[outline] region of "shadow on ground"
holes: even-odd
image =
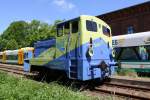
[[[45,67],[39,68],[38,66],[38,70],[36,67],[36,72],[37,70],[39,73],[35,76],[33,76],[27,77],[36,81],[49,83],[53,82],[57,82],[59,84],[64,86],[69,87],[74,90],[79,91],[88,90],[92,90],[96,87],[104,84],[102,83],[105,81],[102,81],[99,79],[88,81],[84,81],[83,83],[83,81],[68,79],[68,78],[65,72],[64,71],[52,70],[51,70],[47,68],[43,68]],[[104,80],[106,81],[110,81],[109,78],[108,80]],[[35,69],[33,70],[31,71],[35,71]]]

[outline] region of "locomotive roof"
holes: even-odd
[[[80,16],[72,19],[66,20],[57,24],[58,25],[59,25],[69,22],[77,20],[82,16],[85,16],[83,17],[87,16],[86,17],[89,16],[91,15],[80,15]],[[91,16],[94,17],[96,16]]]
[[[108,24],[106,22],[95,16],[85,15],[80,15],[80,16],[72,19],[61,22],[57,24],[57,26],[62,25],[69,22],[73,21],[78,20],[82,17],[85,18],[91,17],[96,18],[102,22],[100,23],[102,23],[109,28],[110,28]]]
[[[57,24],[58,25],[59,25],[69,22],[76,20],[77,20],[81,17],[76,17],[78,18],[69,19],[71,20],[66,20]]]

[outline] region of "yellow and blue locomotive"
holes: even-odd
[[[34,45],[35,51],[35,58],[25,60],[24,67],[25,67],[29,68],[33,66],[35,67],[44,66],[51,69],[64,71],[67,75],[69,79],[73,79],[85,81],[88,80],[96,79],[98,78],[103,79],[112,75],[114,70],[114,62],[112,54],[112,43],[111,28],[105,22],[100,19],[93,16],[82,15],[77,18],[59,23],[58,25],[57,23],[57,35],[55,39],[52,39],[44,41],[39,41]]]

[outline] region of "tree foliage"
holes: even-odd
[[[56,29],[55,31],[56,27],[56,24],[61,21],[60,20],[54,21],[56,22],[52,25],[46,24],[48,23],[41,22],[37,20],[34,20],[29,23],[30,22],[20,21],[16,21],[11,23],[10,25],[3,33],[0,37],[0,48],[1,52],[2,50],[6,50],[10,49],[8,50],[16,49],[24,47],[33,46],[34,42],[38,41],[39,40],[47,39],[53,37],[55,37]]]

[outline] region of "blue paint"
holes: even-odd
[[[27,54],[26,58],[24,60],[24,67],[23,67],[25,72],[30,72],[31,67],[29,63],[29,59],[33,58],[33,51],[29,51],[25,54]]]
[[[50,40],[40,41],[39,41],[35,43],[34,44],[35,51],[34,52],[34,56],[37,57],[43,52],[51,47],[55,46],[56,42],[56,39],[48,39]]]

